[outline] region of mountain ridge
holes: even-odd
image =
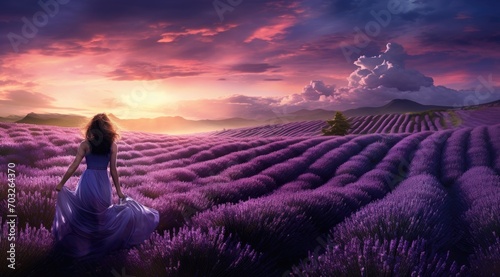
[[[130,131],[141,131],[145,132],[177,134],[208,132],[217,130],[260,126],[261,125],[271,125],[289,122],[320,120],[327,120],[333,118],[336,111],[332,110],[316,109],[312,110],[302,109],[286,114],[276,116],[261,120],[235,117],[224,119],[212,119],[194,120],[186,119],[180,116],[162,116],[154,118],[121,119],[111,113],[107,115],[122,129]],[[393,99],[384,105],[377,107],[362,107],[343,111],[344,115],[350,117],[359,116],[389,114],[416,113],[421,112],[441,110],[466,109],[477,109],[483,107],[496,106],[500,105],[500,100],[474,106],[455,108],[446,106],[428,105],[424,105],[414,101],[405,99]],[[34,124],[59,126],[64,127],[82,127],[91,118],[79,115],[51,113],[43,114],[31,112],[25,116],[18,120],[19,116],[10,116],[10,121],[0,118],[0,122],[10,122]]]

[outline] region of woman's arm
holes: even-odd
[[[60,191],[66,182],[73,174],[76,170],[81,162],[84,156],[85,156],[86,150],[88,146],[85,141],[83,141],[78,148],[76,156],[74,160],[67,170],[62,179],[56,187],[56,191]]]
[[[110,168],[110,173],[112,177],[113,182],[116,189],[117,194],[119,198],[123,198],[125,197],[121,191],[120,187],[119,178],[116,165],[117,156],[118,148],[116,143],[113,143],[111,147],[111,151]]]

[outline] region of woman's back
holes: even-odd
[[[85,157],[86,163],[87,165],[87,169],[102,170],[106,170],[110,161],[110,159],[111,155],[109,153],[105,155],[101,155],[90,153],[88,153]]]

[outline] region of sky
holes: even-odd
[[[243,0],[185,0],[181,1],[93,0],[80,1],[72,0],[2,0],[0,4],[0,116],[24,115],[30,112],[78,114],[88,116],[101,112],[112,113],[121,118],[180,116],[190,119],[216,119],[234,117],[256,118],[284,114],[303,109],[343,110],[363,106],[380,106],[397,97],[414,100],[424,104],[460,106],[490,102],[500,98],[500,2],[496,0],[487,1],[401,0],[291,0],[283,1]]]

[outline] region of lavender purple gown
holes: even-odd
[[[144,206],[129,197],[121,204],[112,204],[112,191],[110,179],[107,169],[110,159],[110,155],[103,155],[87,154],[85,158],[87,167],[79,179],[76,190],[72,191],[65,187],[59,192],[57,197],[55,217],[53,223],[52,232],[58,245],[65,254],[77,258],[87,256],[100,256],[117,249],[126,248],[139,244],[149,237],[159,223],[159,216],[158,211]]]

